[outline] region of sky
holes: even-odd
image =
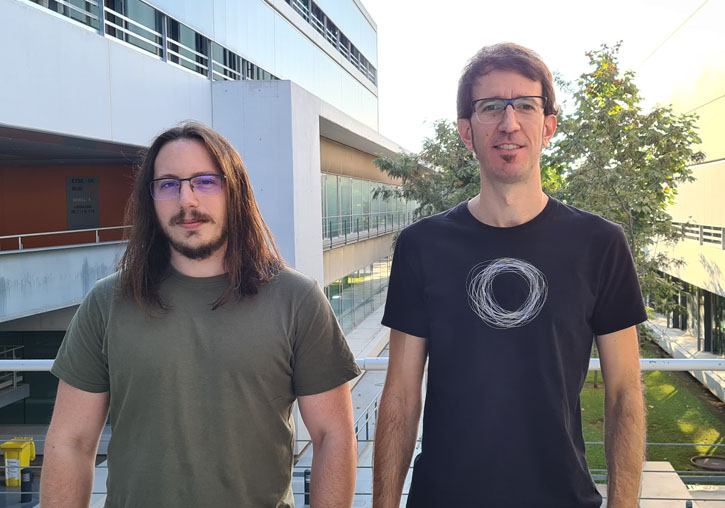
[[[655,100],[668,85],[661,75],[646,72],[660,55],[676,59],[679,65],[686,65],[694,56],[690,47],[678,49],[676,34],[697,27],[698,22],[712,26],[713,17],[725,14],[725,0],[569,0],[498,2],[471,0],[422,1],[418,0],[361,0],[378,26],[378,46],[379,132],[409,151],[418,151],[424,139],[432,135],[432,123],[439,119],[455,120],[455,100],[458,77],[467,60],[482,46],[504,41],[516,42],[537,51],[553,72],[558,72],[566,79],[572,81],[589,69],[585,51],[599,48],[602,43],[612,45],[621,39],[620,63],[622,67],[640,71],[638,83],[646,99]],[[722,32],[715,35],[722,42]],[[671,45],[663,52],[663,45]]]

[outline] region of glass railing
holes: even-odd
[[[395,232],[400,230],[414,221],[414,211],[393,211],[362,214],[351,214],[323,217],[322,221],[323,239],[323,249],[328,249]]]

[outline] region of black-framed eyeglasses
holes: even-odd
[[[180,178],[168,177],[155,179],[148,183],[152,197],[156,200],[166,200],[178,198],[183,181],[188,181],[192,190],[196,195],[203,196],[215,195],[221,192],[225,176],[220,174],[210,174],[206,175],[199,175],[187,178]]]
[[[544,96],[522,96],[509,99],[499,98],[483,98],[472,101],[471,106],[474,114],[479,122],[486,124],[493,123],[497,123],[503,118],[506,108],[511,105],[517,116],[523,119],[528,119],[536,117],[543,112],[548,98]]]

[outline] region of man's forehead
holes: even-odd
[[[476,78],[473,85],[474,98],[493,97],[502,97],[506,98],[524,95],[542,95],[543,89],[541,82],[530,78],[515,70],[504,70],[494,69]]]
[[[166,176],[194,176],[198,174],[207,174],[216,172],[217,166],[211,155],[203,143],[194,139],[187,139],[183,138],[170,141],[164,144],[159,150],[154,161],[154,178]]]

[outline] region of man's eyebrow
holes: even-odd
[[[206,176],[211,175],[218,176],[222,176],[222,173],[216,171],[201,171],[195,172],[189,177],[191,178],[199,176]],[[167,178],[180,179],[178,175],[170,173],[166,173],[158,176],[153,179]]]

